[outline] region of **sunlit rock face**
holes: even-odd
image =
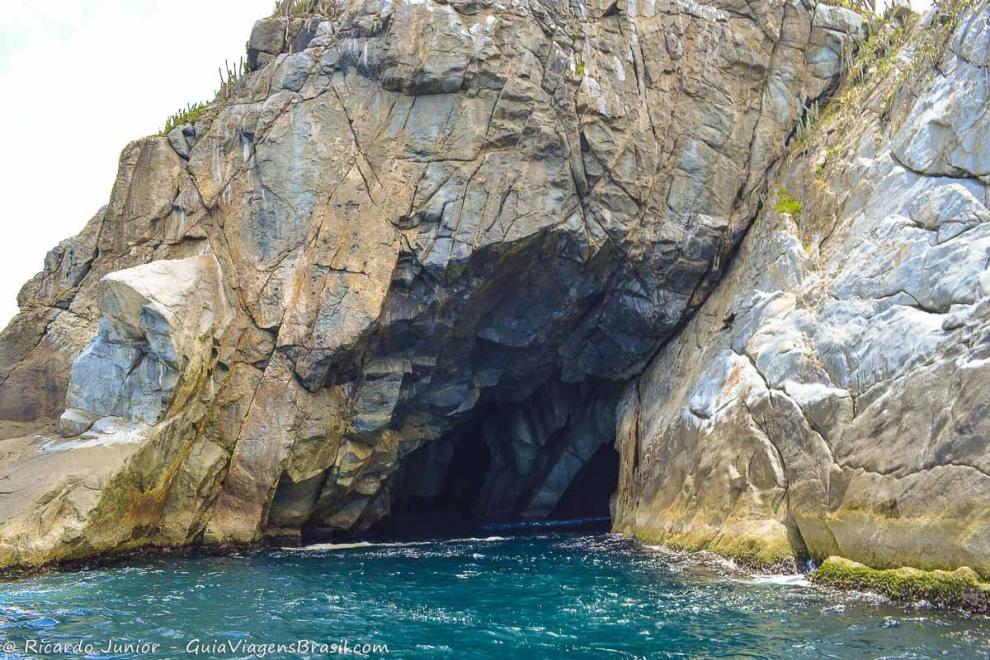
[[[754,216],[767,189],[766,175],[808,104],[829,92],[866,28],[853,12],[798,2],[499,3],[339,2],[331,16],[261,20],[247,44],[250,67],[218,114],[127,146],[110,201],[79,236],[60,245],[21,295],[22,312],[0,338],[0,416],[19,421],[0,469],[10,475],[30,469],[39,483],[0,504],[0,559],[4,563],[35,563],[150,543],[233,542],[368,529],[389,516],[400,466],[430,443],[459,442],[464,428],[478,424],[494,458],[485,514],[548,515],[598,447],[609,443],[615,384],[635,375],[707,295]],[[493,409],[541,420],[538,432],[486,417]],[[59,429],[66,439],[49,436],[45,421],[61,416]],[[54,508],[43,503],[84,497],[85,503]],[[194,277],[172,262],[201,264]],[[151,275],[163,288],[140,289]]]
[[[616,523],[620,529],[673,544],[707,548],[771,562],[797,557],[839,555],[880,567],[908,565],[925,568],[970,567],[990,577],[990,418],[985,394],[990,376],[990,217],[986,158],[990,150],[987,76],[990,10],[981,2],[959,20],[936,66],[910,69],[921,45],[910,39],[889,75],[869,81],[863,109],[776,168],[769,207],[747,236],[729,272],[699,312],[626,393],[619,407],[619,444],[623,462]],[[780,190],[803,203],[798,213],[776,213]],[[935,12],[913,34],[934,34],[944,17]],[[898,67],[925,75],[904,76]]]
[[[101,318],[98,334],[73,363],[66,400],[67,410],[59,420],[63,435],[77,436],[89,429],[78,425],[80,420],[116,417],[152,425],[164,418],[172,407],[184,408],[186,397],[200,389],[196,381],[205,377],[210,368],[213,340],[221,335],[230,311],[226,301],[218,263],[211,255],[184,259],[157,261],[109,274],[100,281],[97,297]]]

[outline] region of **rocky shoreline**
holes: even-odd
[[[840,557],[829,557],[819,567],[805,567],[802,573],[814,585],[846,592],[870,592],[889,598],[892,602],[916,607],[984,614],[990,613],[990,582],[983,581],[972,569],[962,568],[952,571],[925,571],[907,567],[896,569],[873,569]],[[85,571],[124,566],[151,559],[242,556],[269,550],[277,550],[289,547],[305,549],[306,545],[282,545],[271,539],[262,542],[224,545],[146,546],[128,550],[119,550],[90,557],[62,560],[34,566],[10,566],[0,569],[0,582],[16,581],[43,574]],[[682,546],[667,544],[663,548],[676,552],[687,552],[690,561],[693,554],[701,564],[707,563],[705,556],[715,556],[730,561],[742,571],[757,574],[794,575],[799,571],[790,557],[768,564],[763,557],[755,557],[751,553],[713,552],[709,550],[689,550]],[[647,537],[635,539],[648,546],[652,543]]]

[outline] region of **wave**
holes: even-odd
[[[675,561],[679,561],[697,565],[714,567],[734,572],[745,572],[744,568],[731,559],[706,550],[680,550],[661,545],[640,544],[643,548],[665,556]]]
[[[811,583],[807,578],[808,573],[773,574],[752,573],[744,566],[738,564],[733,560],[704,550],[696,551],[676,550],[660,545],[642,544],[642,547],[677,560],[704,566],[714,566],[745,577],[735,579],[740,582],[757,585],[774,585],[794,587],[812,587]]]
[[[801,587],[810,587],[811,583],[805,574],[758,574],[751,577],[748,582],[754,584],[762,584]]]

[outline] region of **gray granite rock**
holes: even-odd
[[[210,362],[213,337],[221,334],[230,313],[225,300],[219,265],[211,255],[180,260],[159,261],[112,273],[101,280],[97,296],[102,317],[98,334],[73,363],[66,400],[72,419],[83,413],[93,417],[119,417],[151,425],[159,422],[174,402],[181,379],[196,381]]]
[[[868,79],[867,105],[860,114],[823,125],[816,140],[776,168],[772,187],[803,203],[795,216],[779,212],[775,195],[744,241],[730,271],[678,337],[666,346],[620,402],[618,442],[623,459],[616,528],[672,545],[713,550],[770,565],[808,557],[842,556],[875,567],[970,568],[990,578],[990,444],[986,442],[987,409],[978,392],[986,391],[990,333],[990,214],[985,173],[979,162],[990,150],[985,133],[984,70],[959,54],[981,52],[989,37],[985,2],[963,17],[938,67]],[[904,56],[897,60],[903,68],[917,60]]]

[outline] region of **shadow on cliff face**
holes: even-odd
[[[427,443],[405,458],[390,485],[391,505],[389,516],[363,536],[393,537],[454,535],[472,532],[487,526],[514,527],[540,526],[542,521],[573,521],[573,525],[607,527],[610,520],[610,501],[618,482],[618,454],[613,447],[615,408],[619,385],[610,383],[572,385],[551,382],[522,403],[498,402],[479,407],[477,414],[437,440]]]
[[[601,446],[583,467],[565,491],[551,513],[550,520],[611,520],[611,510],[610,501],[617,488],[619,472],[619,454],[610,442]]]

